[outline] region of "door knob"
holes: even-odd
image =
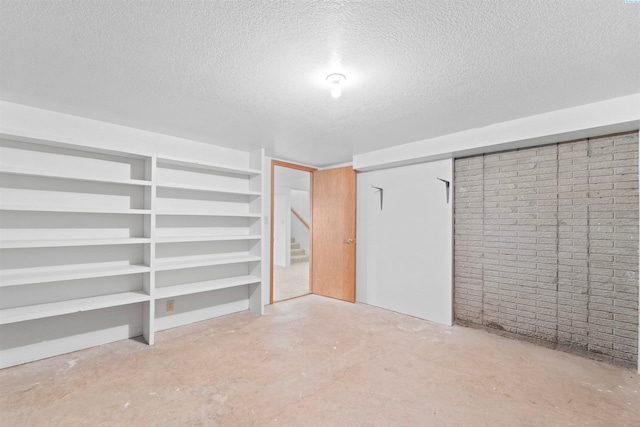
[[[354,239],[352,238],[350,238],[346,240],[345,239],[344,243],[348,243],[349,244],[354,242]]]

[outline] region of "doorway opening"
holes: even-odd
[[[312,241],[312,203],[313,173],[316,169],[272,159],[271,171],[271,279],[270,303],[276,302],[312,293],[311,273]]]

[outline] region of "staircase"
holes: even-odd
[[[291,264],[297,263],[308,262],[310,257],[305,253],[305,250],[300,247],[300,243],[295,242],[295,238],[291,238],[291,259],[290,257]]]

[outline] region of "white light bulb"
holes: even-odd
[[[338,98],[341,96],[341,90],[339,86],[340,85],[336,83],[332,85],[331,93],[332,97],[337,99]]]
[[[344,75],[339,73],[331,74],[326,78],[327,82],[331,84],[331,93],[332,97],[338,99],[341,95],[341,90],[340,86],[346,79]]]

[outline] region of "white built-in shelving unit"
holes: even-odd
[[[114,151],[43,141],[6,139],[0,142],[0,368],[114,341],[142,335],[152,345],[156,331],[247,309],[262,314],[261,269],[262,211],[261,192],[262,151],[251,153],[246,167]]]
[[[251,158],[250,168],[231,168],[221,165],[189,162],[181,159],[158,158],[155,170],[156,202],[155,251],[155,328],[160,330],[212,317],[224,306],[230,307],[230,312],[249,308],[257,312],[262,311],[261,290],[261,236],[262,232],[261,183],[262,157]],[[168,300],[181,301],[180,310],[177,305],[172,313],[165,310]],[[213,300],[219,300],[221,304],[211,305]]]

